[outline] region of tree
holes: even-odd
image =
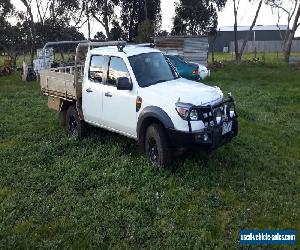
[[[238,2],[235,1],[237,0],[233,0],[234,10],[234,42],[235,54],[236,62],[238,62],[239,58],[239,50],[238,46],[237,29],[237,16],[239,4],[240,0],[238,0]]]
[[[238,2],[235,1],[237,0],[233,0],[234,6],[234,37],[235,51],[235,55],[236,63],[240,63],[242,59],[242,57],[244,50],[252,32],[254,25],[255,27],[256,21],[257,19],[262,6],[263,0],[259,0],[258,6],[256,9],[255,15],[253,19],[252,23],[248,31],[246,36],[243,40],[240,50],[238,45],[237,30],[237,20],[238,10],[240,2],[240,0],[238,0]],[[248,0],[250,1],[252,0]]]
[[[0,38],[0,48],[6,52],[8,56],[12,59],[12,62],[13,66],[16,66],[16,61],[18,56],[22,54],[24,50],[24,48],[27,45],[26,32],[23,25],[20,24],[22,23],[17,23],[17,25],[13,26],[2,18],[0,18],[0,24],[2,32],[2,34]]]
[[[120,0],[121,10],[121,18],[123,30],[126,35],[126,39],[131,42],[135,40],[138,35],[139,31],[139,25],[141,25],[140,30],[142,32],[144,32],[146,26],[148,26],[147,30],[151,32],[150,36],[153,36],[158,28],[161,22],[161,15],[160,0]],[[143,36],[142,34],[139,34],[139,38]],[[147,20],[149,21],[144,21]]]
[[[157,34],[157,36],[162,37],[166,37],[170,35],[168,31],[166,30],[160,30]]]
[[[20,0],[23,5],[25,6],[27,15],[28,16],[28,20],[30,27],[29,31],[30,37],[30,43],[31,47],[30,52],[30,61],[32,65],[33,63],[35,50],[36,48],[35,44],[36,38],[36,34],[34,24],[34,19],[32,9],[32,1],[30,0]]]
[[[85,39],[83,34],[77,30],[77,28],[73,26],[69,26],[68,24],[61,20],[62,21],[56,21],[56,23],[54,27],[52,21],[50,18],[44,20],[44,23],[39,22],[35,23],[35,28],[37,33],[36,38],[36,45],[39,47],[43,47],[46,42],[50,41],[54,41],[75,40],[83,40]]]
[[[217,27],[217,9],[220,10],[225,6],[226,0],[215,0],[211,1],[207,0],[181,0],[176,4],[175,13],[175,17],[174,17],[172,33],[174,35],[201,35],[206,34],[211,27]]]
[[[214,53],[215,51],[215,42],[217,38],[218,32],[216,28],[217,27],[212,27],[210,31],[209,32],[209,38],[210,36],[212,40],[210,41],[212,41],[211,44],[212,48],[211,46],[212,59],[212,63],[216,62],[215,61]]]
[[[110,40],[111,40],[110,26],[115,17],[114,12],[115,7],[119,4],[119,0],[91,0],[90,3],[88,10],[96,21],[100,23],[104,28],[106,33],[106,37]]]
[[[106,37],[104,33],[101,31],[99,33],[98,31],[94,37],[94,39],[101,41],[106,41]]]
[[[115,20],[113,20],[112,25],[112,29],[110,31],[111,36],[111,40],[112,40],[116,41],[121,39],[124,35],[122,28],[119,23]]]
[[[148,19],[144,19],[138,26],[138,34],[136,38],[136,40],[139,44],[140,43],[150,42],[150,38],[153,36],[154,32],[153,26],[152,22]]]
[[[0,18],[4,18],[10,13],[13,11],[13,6],[10,0],[0,0]]]
[[[290,10],[286,3],[281,0],[267,0],[267,4],[269,4],[270,5],[272,9],[277,9],[278,13],[278,23],[280,19],[280,11],[283,11],[287,16],[288,31],[284,34],[282,35],[283,45],[284,60],[288,63],[290,57],[293,39],[294,39],[296,31],[300,25],[299,19],[300,15],[300,1],[298,0],[289,1],[291,6]],[[291,28],[290,26],[291,22],[294,18],[293,23]]]

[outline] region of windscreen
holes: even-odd
[[[170,65],[162,54],[158,52],[151,53],[147,53],[129,57],[129,61],[130,63],[136,78],[140,87],[147,87],[162,82],[173,80],[179,78],[179,77],[175,71]]]

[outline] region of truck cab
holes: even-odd
[[[167,166],[171,163],[173,151],[177,148],[197,146],[211,149],[215,149],[228,142],[237,135],[238,123],[234,100],[232,96],[225,99],[221,90],[217,87],[211,87],[198,82],[192,81],[182,78],[160,51],[155,48],[135,45],[125,45],[120,46],[102,46],[91,49],[87,52],[86,58],[83,71],[80,77],[76,75],[79,66],[75,65],[75,80],[73,93],[75,98],[68,94],[68,88],[72,88],[72,78],[68,84],[64,82],[66,89],[57,90],[58,80],[63,77],[56,75],[59,79],[49,86],[49,75],[55,78],[55,72],[47,70],[41,72],[41,84],[43,93],[49,96],[48,106],[60,112],[61,123],[70,135],[76,139],[83,136],[88,124],[118,133],[136,140],[144,150],[151,164],[162,166]],[[59,92],[67,93],[62,97]]]

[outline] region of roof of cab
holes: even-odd
[[[123,52],[121,52],[119,51],[117,46],[100,47],[98,48],[92,49],[91,52],[93,54],[111,55],[118,56],[123,56],[125,55],[127,57],[142,54],[147,53],[160,52],[159,50],[152,48],[148,47],[144,47],[132,45],[128,45],[124,47]]]

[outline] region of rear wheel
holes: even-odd
[[[85,130],[86,130],[84,121],[80,120],[78,113],[75,107],[74,106],[70,106],[67,111],[66,116],[66,122],[65,127],[68,134],[71,138],[76,139],[83,138],[85,134]]]
[[[152,165],[156,165],[162,167],[166,167],[170,165],[171,161],[171,151],[167,136],[166,135],[164,129],[160,124],[156,123],[151,125],[150,125],[147,130],[145,140],[145,151],[147,155],[147,157],[149,161]]]

